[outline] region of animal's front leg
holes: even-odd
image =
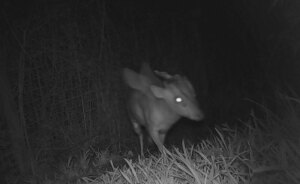
[[[140,146],[141,156],[144,157],[143,142],[143,133],[141,127],[141,125],[135,121],[133,120],[132,119],[133,128],[134,126],[134,131],[138,134],[139,138]]]
[[[163,143],[161,140],[159,130],[153,129],[152,128],[149,132],[150,135],[153,140],[161,152],[163,152],[163,146],[164,148]]]
[[[144,158],[144,154],[143,145],[143,134],[141,134],[139,135],[140,149],[141,153],[141,157]]]
[[[162,144],[164,144],[165,140],[166,134],[165,132],[159,132],[159,137]]]

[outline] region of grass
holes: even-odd
[[[201,142],[197,145],[187,145],[183,142],[181,148],[174,147],[169,150],[165,149],[163,153],[159,154],[151,154],[146,158],[134,157],[131,151],[124,154],[115,155],[107,151],[96,151],[92,149],[82,153],[77,157],[71,157],[61,166],[53,177],[48,178],[39,179],[40,183],[127,183],[131,184],[144,183],[163,184],[170,183],[179,184],[183,183],[212,184],[226,183],[235,184],[253,183],[257,184],[264,183],[284,183],[295,184],[300,182],[300,140],[299,136],[300,128],[299,110],[300,104],[298,99],[282,96],[284,99],[286,111],[280,115],[276,115],[266,108],[262,106],[264,111],[264,116],[260,119],[253,112],[247,121],[243,121],[240,125],[233,128],[225,124],[220,127],[215,128],[215,134],[210,138]],[[36,183],[36,180],[31,180],[30,183]]]

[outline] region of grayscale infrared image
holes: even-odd
[[[300,4],[298,0],[248,0],[212,0],[182,1],[126,0],[1,0],[0,5],[0,184],[7,184],[90,184],[261,184],[300,184]]]

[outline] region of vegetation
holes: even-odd
[[[278,183],[299,183],[300,161],[300,141],[299,137],[300,125],[299,113],[300,101],[296,99],[284,96],[287,110],[284,118],[279,117],[267,109],[264,109],[265,119],[260,119],[253,114],[249,117],[249,121],[241,122],[242,125],[234,129],[225,124],[215,130],[215,134],[210,138],[196,145],[185,145],[184,141],[180,150],[175,147],[170,150],[165,149],[165,153],[153,155],[153,154],[148,157],[135,159],[129,152],[121,157],[112,154],[108,152],[90,151],[84,152],[77,158],[70,157],[66,163],[60,167],[59,172],[52,178],[39,178],[45,183],[156,183],[196,183],[200,184],[219,183],[253,183],[257,184]]]

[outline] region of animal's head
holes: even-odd
[[[162,78],[163,78],[163,87],[160,87],[155,85],[151,85],[150,88],[155,97],[165,100],[169,107],[173,110],[178,114],[184,117],[186,117],[193,120],[199,121],[203,119],[204,118],[204,114],[197,103],[195,91],[192,85],[188,79],[179,75],[176,75],[172,76],[165,72],[161,72],[155,71],[156,74]]]
[[[161,72],[155,71],[154,74],[148,64],[143,64],[142,66],[141,73],[138,73],[132,70],[127,68],[123,69],[123,77],[128,85],[129,87],[145,94],[151,94],[157,98],[165,101],[171,109],[179,115],[194,120],[199,121],[204,118],[204,114],[198,105],[196,98],[195,91],[192,85],[189,80],[185,77],[178,75],[172,76],[165,72]],[[159,76],[162,80],[158,79]]]

